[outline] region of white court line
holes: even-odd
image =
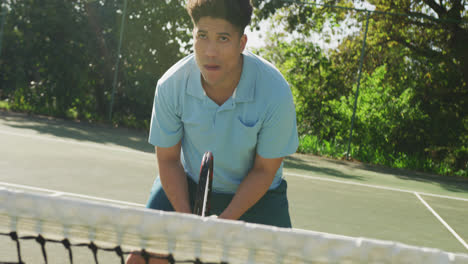
[[[366,184],[347,181],[320,177],[305,175],[285,172],[282,174],[291,176],[304,178],[308,179],[315,180],[325,181],[352,185],[361,186],[373,188],[386,190],[399,192],[410,193],[414,194],[414,191],[410,190],[395,188],[391,187],[387,187],[376,185]],[[430,193],[418,192],[420,194],[427,196],[457,200],[468,202],[468,199],[464,198],[442,195],[434,194]]]
[[[0,185],[20,189],[50,193],[49,195],[55,197],[59,196],[64,197],[62,196],[69,197],[73,197],[85,199],[111,203],[123,205],[140,207],[144,207],[144,205],[135,203],[116,200],[97,197],[73,193],[65,192],[54,190],[24,185],[7,183],[5,182],[0,182]]]
[[[4,182],[0,182],[0,185],[21,189],[44,192],[49,193],[50,196],[56,197],[60,196],[81,198],[91,200],[106,202],[123,205],[138,207],[146,207],[142,204],[135,203],[103,198],[73,193],[65,192],[54,190],[23,185],[17,184],[13,184]],[[423,200],[417,192],[411,192],[416,195],[420,200],[439,220],[457,239],[464,247],[468,249],[468,245],[433,209]],[[295,230],[301,230],[300,228]],[[376,187],[375,185],[371,187]]]
[[[50,138],[45,136],[39,135],[33,135],[17,133],[6,131],[1,131],[0,129],[0,134],[4,134],[6,135],[23,137],[43,140],[70,144],[82,146],[113,151],[119,151],[129,153],[143,154],[150,155],[155,155],[152,153],[148,153],[146,152],[133,150],[120,147],[112,146],[106,146],[99,143],[77,142],[72,140],[68,140],[56,138]]]
[[[437,213],[417,192],[414,192],[414,193],[417,197],[426,207],[437,219],[441,222],[456,239],[468,250],[468,244],[451,228]]]

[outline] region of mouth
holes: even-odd
[[[220,66],[215,64],[205,64],[204,67],[206,70],[211,71],[215,71],[220,69]]]

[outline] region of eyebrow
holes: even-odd
[[[231,36],[231,34],[227,32],[220,32],[215,34],[218,34],[216,35]],[[199,30],[198,28],[197,33],[208,33],[208,31],[200,29]]]

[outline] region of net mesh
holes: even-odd
[[[394,263],[468,263],[468,255],[445,252],[440,250],[410,246],[394,242],[348,237],[317,232],[272,227],[241,222],[199,217],[199,216],[105,204],[97,202],[26,192],[0,188],[0,233],[10,241],[17,252],[16,259],[0,259],[0,263],[24,263],[21,246],[24,241],[34,241],[41,250],[36,260],[43,259],[48,264],[47,244],[57,244],[61,246],[69,263],[73,263],[74,248],[85,248],[90,251],[95,263],[101,263],[98,252],[114,252],[117,263],[123,263],[128,253],[137,251],[144,259],[161,258],[166,259],[168,263]]]

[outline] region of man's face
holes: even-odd
[[[194,27],[194,46],[196,61],[200,69],[203,79],[204,84],[210,88],[221,89],[226,88],[234,83],[237,84],[242,68],[241,54],[245,47],[247,39],[245,35],[241,36],[238,29],[229,22],[223,19],[208,17],[202,17]]]

